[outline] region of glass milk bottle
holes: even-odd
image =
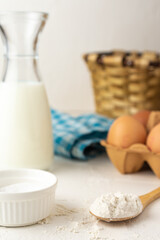
[[[0,31],[5,49],[4,58],[4,72],[0,84],[0,169],[21,167],[26,168],[32,168],[47,169],[52,165],[53,157],[53,146],[50,110],[45,89],[40,77],[38,69],[38,57],[37,46],[39,35],[43,28],[48,17],[48,14],[39,12],[2,12],[0,15]]]

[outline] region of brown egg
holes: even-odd
[[[141,123],[134,118],[130,116],[122,116],[115,120],[115,121],[112,125],[108,134],[107,141],[110,144],[119,147],[126,148],[136,143],[145,143],[147,135],[146,129],[144,127]]]
[[[146,110],[142,110],[144,111],[141,111],[133,115],[133,117],[143,124],[146,128],[147,125],[147,121],[148,123],[149,116],[151,112]]]
[[[147,138],[147,147],[154,153],[160,153],[160,123],[156,125],[150,132]]]
[[[154,127],[155,126],[160,123],[160,111],[152,111],[150,115],[149,116],[147,124],[147,131],[150,132]]]

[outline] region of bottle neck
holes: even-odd
[[[4,82],[9,82],[13,83],[14,82],[37,81],[35,82],[40,81],[40,77],[38,67],[38,57],[36,56],[33,57],[29,56],[15,56],[9,57],[5,55],[4,56],[4,70],[2,78],[3,83]]]
[[[0,12],[0,34],[4,43],[5,55],[10,57],[19,56],[32,56],[32,57],[37,55],[37,48],[39,36],[45,25],[45,23],[48,17],[48,13],[36,12],[14,12],[14,11],[9,12]]]
[[[29,81],[39,81],[40,77],[38,71],[38,57],[37,53],[39,36],[45,25],[45,23],[48,17],[48,13],[38,12],[2,12],[0,15],[0,34],[2,38],[4,45],[5,52],[4,59],[4,72],[2,81],[6,82]]]

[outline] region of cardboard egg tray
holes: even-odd
[[[150,167],[158,178],[160,178],[160,154],[157,154],[150,152],[146,145],[142,144],[134,144],[128,148],[124,149],[120,148],[110,145],[104,140],[101,140],[101,145],[105,147],[107,152],[110,159],[114,165],[122,174],[133,173],[139,171],[142,167],[145,161],[146,162],[147,162]]]

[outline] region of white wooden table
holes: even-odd
[[[84,162],[70,160],[57,157],[55,159],[55,164],[54,172],[58,178],[58,183],[56,195],[57,213],[58,216],[53,216],[38,224],[26,227],[16,228],[10,228],[0,227],[0,240],[59,240],[63,239],[70,240],[142,240],[160,240],[160,199],[157,200],[145,209],[144,213],[132,221],[120,223],[109,223],[99,222],[88,213],[89,204],[93,202],[95,198],[106,192],[115,192],[119,191],[136,193],[138,195],[146,193],[155,188],[160,186],[160,180],[149,170],[144,170],[135,174],[126,175],[122,175],[118,172],[107,158],[106,155]]]

